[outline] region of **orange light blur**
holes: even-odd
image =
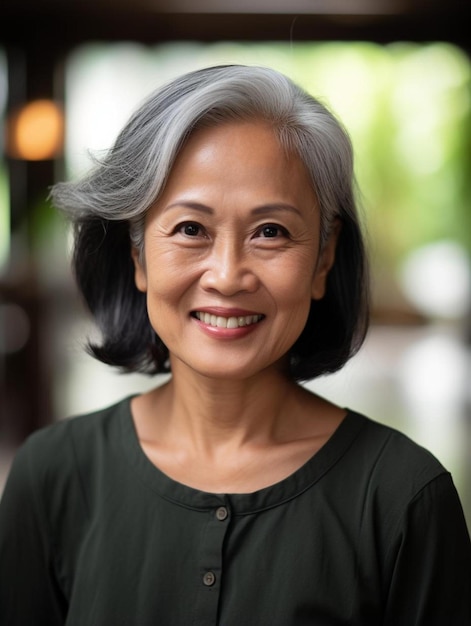
[[[8,126],[7,152],[10,157],[20,159],[34,161],[52,159],[62,154],[64,135],[64,119],[63,112],[59,105],[50,100],[43,99],[33,101],[25,105],[11,116]]]

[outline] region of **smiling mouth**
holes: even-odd
[[[235,316],[227,317],[214,315],[203,311],[197,311],[192,313],[192,316],[205,324],[215,327],[232,329],[249,326],[260,322],[265,316],[260,314],[243,316]]]

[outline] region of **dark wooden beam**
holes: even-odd
[[[36,42],[47,48],[64,47],[68,48],[89,40],[132,40],[149,43],[173,40],[213,41],[218,40],[253,41],[259,40],[296,41],[364,40],[381,43],[403,40],[422,42],[429,41],[446,41],[468,49],[470,44],[469,23],[471,3],[457,0],[439,3],[416,0],[405,3],[399,0],[390,0],[387,11],[355,12],[355,6],[364,6],[357,0],[350,0],[351,12],[298,13],[294,11],[273,13],[261,12],[241,13],[170,12],[168,3],[139,0],[132,2],[97,0],[93,2],[55,2],[51,0],[4,0],[0,25],[0,43],[27,46]],[[286,7],[294,6],[286,1]],[[379,9],[383,4],[377,0]]]

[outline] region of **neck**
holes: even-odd
[[[163,409],[160,413],[167,416],[164,426],[168,435],[174,433],[190,439],[193,446],[205,449],[207,453],[211,448],[238,447],[248,442],[258,442],[262,444],[276,437],[286,405],[290,402],[290,410],[293,411],[293,401],[300,391],[299,387],[278,370],[270,369],[260,373],[256,377],[240,380],[209,379],[177,363],[172,365],[173,377],[157,396]]]
[[[265,487],[284,478],[297,469],[323,445],[344,417],[344,411],[302,388],[285,376],[280,370],[270,369],[243,380],[210,379],[178,365],[172,365],[173,378],[166,384],[146,394],[134,398],[132,410],[139,439],[143,450],[155,465],[173,479],[203,491],[245,493]]]

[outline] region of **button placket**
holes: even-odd
[[[215,502],[215,507],[205,513],[207,517],[206,528],[201,539],[200,549],[201,561],[200,559],[199,589],[196,600],[193,626],[204,626],[217,623],[219,599],[223,577],[223,550],[226,534],[229,528],[230,514],[230,508],[219,498],[219,503]]]

